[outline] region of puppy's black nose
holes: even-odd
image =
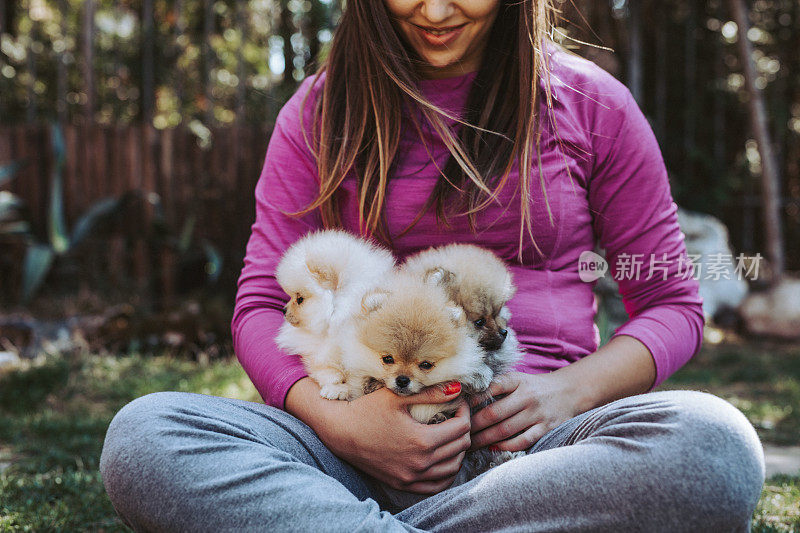
[[[508,330],[504,329],[499,329],[498,332],[504,339],[506,338],[508,334]]]
[[[398,387],[403,388],[407,387],[409,384],[411,380],[406,376],[398,376],[395,381]]]
[[[281,311],[283,315],[286,315],[287,311],[287,310],[286,306],[285,306],[281,308]]]

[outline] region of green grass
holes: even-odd
[[[197,392],[251,400],[257,400],[257,394],[239,365],[233,360],[218,361],[206,366],[168,357],[149,358],[138,356],[113,357],[84,354],[70,361],[52,360],[41,366],[0,376],[0,463],[12,464],[0,476],[0,531],[120,531],[127,530],[117,518],[104,491],[98,468],[99,457],[105,432],[114,413],[132,399],[151,392],[169,390]]]
[[[756,428],[762,440],[776,444],[791,445],[800,445],[800,347],[767,342],[752,342],[745,345],[729,343],[716,346],[708,345],[688,364],[665,383],[662,389],[681,389],[686,388],[709,391],[729,401],[742,411]]]
[[[0,475],[0,531],[125,531],[105,494],[98,470],[99,457],[106,428],[115,412],[132,399],[151,392],[166,390],[196,392],[252,400],[257,400],[257,394],[238,363],[231,358],[203,365],[166,356],[146,357],[135,355],[115,357],[81,353],[67,360],[53,359],[40,366],[0,376],[0,466],[11,463]],[[800,445],[800,349],[765,343],[751,343],[746,345],[708,346],[662,388],[681,388],[706,390],[726,398],[745,412],[766,442]],[[800,531],[800,477],[779,476],[768,480],[754,517],[753,530],[767,532]]]

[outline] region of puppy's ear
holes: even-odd
[[[463,309],[459,306],[451,306],[453,305],[447,307],[447,311],[449,312],[451,321],[454,325],[459,326],[465,324],[466,320],[466,315]]]
[[[334,291],[338,288],[339,278],[338,273],[329,265],[306,260],[306,266],[309,272],[312,276],[322,288]]]
[[[367,293],[362,300],[362,312],[366,315],[381,308],[385,303],[390,293],[380,289],[376,289]]]
[[[447,287],[454,283],[456,277],[454,273],[441,267],[437,267],[426,270],[422,280],[427,284],[434,285],[438,285],[443,287]]]

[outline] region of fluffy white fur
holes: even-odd
[[[394,268],[394,258],[387,250],[343,231],[327,230],[307,235],[291,245],[282,258],[276,270],[276,279],[290,298],[285,308],[286,321],[282,325],[276,340],[281,348],[299,354],[309,374],[321,387],[320,396],[331,399],[348,399],[347,373],[342,364],[340,349],[341,331],[359,309],[364,295],[382,281]]]

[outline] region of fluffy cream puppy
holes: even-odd
[[[361,308],[363,297],[393,271],[395,260],[389,251],[346,232],[337,230],[324,230],[307,235],[290,246],[283,256],[276,270],[276,279],[290,298],[284,309],[285,318],[276,340],[281,348],[300,355],[309,376],[319,384],[321,396],[331,399],[348,399],[347,375],[342,364],[339,341],[342,329]]]
[[[435,275],[426,282],[415,276],[398,273],[386,279],[382,286],[366,294],[362,301],[362,309],[343,336],[343,362],[352,385],[351,398],[384,386],[399,395],[413,395],[428,387],[456,381],[460,382],[464,391],[485,391],[494,374],[484,361],[484,353],[472,335],[463,310],[451,301]],[[452,415],[456,409],[452,404],[414,405],[410,408],[410,415],[422,423],[436,423]]]

